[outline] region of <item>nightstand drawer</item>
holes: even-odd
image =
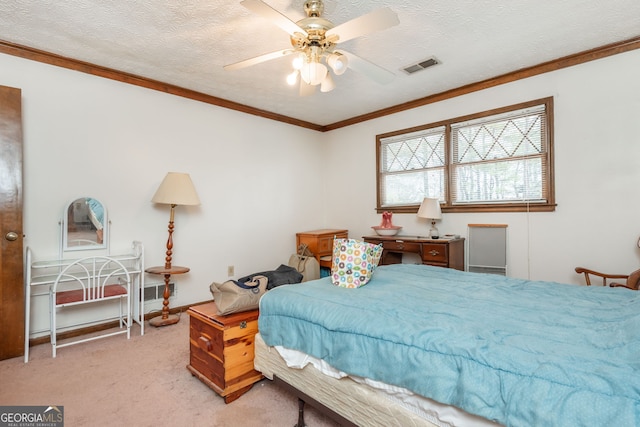
[[[319,256],[328,255],[332,253],[334,238],[342,239],[343,238],[348,238],[348,230],[324,229],[323,230],[319,230],[301,233],[297,233],[297,245],[304,244],[308,246],[310,251]]]
[[[333,237],[326,237],[318,239],[317,246],[317,252],[320,254],[324,254],[329,253],[332,251],[333,245]]]
[[[307,245],[308,249],[312,252],[318,261],[321,267],[331,268],[331,260],[321,260],[322,257],[331,256],[333,251],[333,242],[334,238],[342,239],[344,238],[348,238],[348,230],[340,229],[322,229],[311,231],[296,233],[296,248],[303,244]]]
[[[422,258],[424,262],[447,263],[448,261],[448,254],[447,250],[448,246],[445,244],[430,244],[426,243],[422,245]]]

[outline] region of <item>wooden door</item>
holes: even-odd
[[[21,105],[21,90],[0,85],[0,250],[0,360],[24,355],[24,303],[25,299],[24,290],[22,213],[23,209],[22,188],[22,164],[23,160]]]

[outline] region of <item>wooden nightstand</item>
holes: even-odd
[[[214,302],[191,307],[187,311],[190,317],[190,364],[186,367],[191,373],[225,399],[225,403],[229,403],[235,400],[251,388],[254,383],[262,379],[262,374],[254,369],[254,339],[258,329],[258,310],[247,311],[223,316],[219,316]]]
[[[424,237],[408,236],[363,236],[365,242],[376,244],[382,243],[383,247],[383,253],[380,261],[380,265],[402,263],[402,253],[415,253],[420,256],[423,264],[438,266],[456,269],[464,271],[465,269],[464,244],[465,238],[449,239],[432,239]]]
[[[302,244],[306,244],[311,252],[314,254],[321,267],[331,268],[332,260],[325,261],[320,259],[323,257],[332,255],[334,237],[339,239],[348,238],[348,230],[342,229],[321,229],[302,232],[296,234],[296,249]]]

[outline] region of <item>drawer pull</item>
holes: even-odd
[[[200,336],[198,340],[199,340],[200,344],[203,344],[207,351],[211,351],[212,349],[211,341],[207,338],[203,336]]]
[[[429,251],[429,253],[430,255],[435,256],[439,254],[439,251],[433,250]]]
[[[241,321],[239,327],[240,325],[240,329],[245,329],[247,326],[247,322],[245,321]]]
[[[404,241],[402,240],[395,240],[395,241],[396,244],[395,249],[399,250],[403,250],[404,248]]]

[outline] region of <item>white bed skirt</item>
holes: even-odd
[[[261,372],[266,378],[273,379],[274,375],[316,400],[345,418],[362,427],[374,426],[385,427],[393,426],[406,427],[452,427],[456,426],[473,427],[495,427],[499,424],[471,415],[457,408],[438,403],[400,388],[359,378],[352,378],[303,353],[290,350],[283,351],[289,361],[288,363],[276,348],[267,346],[258,333],[255,338],[255,369]],[[301,359],[310,363],[300,363]],[[303,368],[291,368],[299,365]]]

